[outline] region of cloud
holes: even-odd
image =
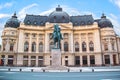
[[[91,14],[95,17],[97,16],[93,13],[88,11],[83,11],[81,12],[75,8],[70,7],[66,5],[61,5],[61,6],[63,10],[63,11],[67,12],[70,16],[75,16],[80,15]],[[41,11],[40,15],[48,15],[52,12],[54,11],[56,6],[52,6],[54,7],[50,9],[42,12]]]
[[[41,12],[39,15],[47,15],[47,16],[56,9],[52,8],[46,11]]]
[[[0,9],[11,7],[13,4],[13,2],[8,2],[4,4],[0,4]]]
[[[77,10],[78,9],[72,8],[70,7],[65,5],[61,5],[61,6],[63,10],[64,11],[68,13],[70,15],[80,15],[82,13]],[[54,7],[50,9],[42,12],[41,11],[40,15],[48,15],[52,12],[55,11],[55,7],[57,6],[52,6]]]
[[[10,17],[12,15],[8,14],[4,14],[0,13],[0,19],[3,18]]]
[[[2,32],[4,28],[4,22],[0,22],[0,36],[2,36]],[[2,38],[0,38],[0,46],[2,43]]]
[[[115,31],[120,37],[120,23],[118,17],[113,14],[110,14],[108,17],[108,19],[110,19],[113,25]]]
[[[34,3],[32,4],[27,6],[22,9],[18,12],[18,16],[20,17],[18,17],[20,20],[25,18],[25,15],[29,12],[31,8],[38,6],[36,3]]]
[[[114,3],[119,9],[120,7],[120,0],[110,0],[110,2]]]

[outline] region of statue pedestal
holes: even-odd
[[[59,48],[53,48],[51,52],[52,62],[52,66],[61,66],[61,52]]]
[[[61,52],[59,48],[53,48],[51,52],[52,61],[52,65],[45,68],[44,70],[67,70],[68,68],[64,66],[61,65]]]

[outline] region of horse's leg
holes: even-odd
[[[60,48],[60,40],[58,40],[58,48]]]
[[[54,41],[54,48],[56,48],[55,42],[55,38]]]

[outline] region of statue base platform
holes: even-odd
[[[61,52],[59,48],[53,48],[51,52],[52,64],[52,65],[45,68],[42,70],[68,70],[68,68],[64,66],[61,65]]]
[[[49,66],[42,69],[43,70],[67,70],[70,69],[65,66]]]

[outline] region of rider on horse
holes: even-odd
[[[61,31],[61,30],[57,24],[55,24],[54,27],[54,32],[52,33],[52,37],[54,40],[54,47],[56,48],[60,48],[60,40],[63,39],[60,31]]]

